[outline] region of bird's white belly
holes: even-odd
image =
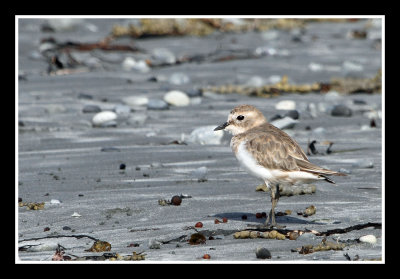
[[[320,179],[317,175],[310,173],[299,171],[285,171],[277,169],[269,169],[259,165],[252,155],[248,152],[245,145],[245,141],[239,144],[237,151],[235,155],[238,160],[248,173],[263,180],[267,182],[267,187],[269,183],[283,183],[296,184],[310,183],[316,180]]]

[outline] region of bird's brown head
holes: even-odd
[[[245,132],[248,130],[260,125],[266,123],[267,121],[263,114],[255,107],[250,105],[240,105],[231,110],[227,122],[226,122],[215,128],[214,131],[221,130],[226,130],[230,132],[235,135]]]

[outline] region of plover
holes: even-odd
[[[274,211],[279,199],[279,184],[293,185],[306,184],[321,180],[334,184],[336,183],[327,176],[333,175],[344,176],[344,174],[323,168],[311,163],[304,152],[296,141],[291,138],[288,134],[269,123],[262,113],[256,107],[249,105],[239,105],[231,111],[226,122],[214,129],[214,131],[221,130],[227,130],[233,135],[230,145],[236,157],[242,166],[252,175],[261,179],[271,191],[271,199],[272,207],[265,223],[265,227],[281,227],[276,224]]]

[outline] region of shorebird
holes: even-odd
[[[231,110],[226,122],[215,128],[214,131],[221,130],[229,131],[233,135],[230,145],[237,159],[247,172],[256,177],[262,180],[271,191],[271,209],[264,226],[281,228],[276,223],[274,211],[280,197],[279,190],[279,184],[293,185],[306,184],[321,180],[334,184],[336,183],[327,176],[333,175],[340,176],[344,176],[345,174],[323,168],[311,163],[302,149],[296,141],[291,138],[288,134],[269,123],[262,113],[256,107],[249,105],[240,105]]]

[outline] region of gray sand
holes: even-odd
[[[40,39],[51,36],[59,41],[96,42],[110,33],[113,22],[123,22],[123,19],[86,19],[97,28],[96,33],[81,27],[71,31],[46,33],[39,30],[43,19],[21,19],[19,25],[19,73],[25,77],[19,80],[18,104],[20,125],[18,135],[18,196],[25,202],[46,202],[43,210],[28,210],[24,207],[18,207],[18,247],[27,248],[17,253],[19,261],[50,261],[58,244],[64,246],[66,255],[77,256],[101,255],[105,252],[86,252],[95,242],[87,236],[109,242],[112,247],[110,253],[130,255],[134,252],[145,252],[147,261],[192,261],[197,262],[230,261],[272,262],[281,261],[322,261],[349,262],[343,254],[360,260],[384,259],[384,242],[382,230],[371,227],[328,236],[328,240],[352,243],[342,250],[321,251],[303,255],[290,251],[308,244],[319,244],[324,237],[306,233],[296,240],[254,239],[234,239],[233,232],[266,221],[255,217],[256,212],[269,212],[271,204],[268,193],[254,191],[260,182],[240,168],[229,147],[229,135],[225,135],[220,144],[205,145],[188,142],[188,137],[195,128],[202,126],[216,126],[225,121],[231,108],[239,104],[256,105],[268,119],[281,112],[274,105],[283,100],[294,100],[301,117],[294,128],[285,130],[307,151],[307,142],[316,139],[319,154],[309,156],[311,162],[335,170],[349,172],[347,177],[334,177],[336,185],[318,182],[316,193],[281,197],[276,211],[292,210],[291,215],[277,217],[277,222],[289,229],[324,231],[368,223],[382,223],[382,131],[384,123],[380,117],[376,119],[377,128],[369,128],[370,120],[364,111],[382,111],[382,94],[284,94],[275,98],[258,98],[235,94],[204,93],[202,97],[191,97],[193,104],[183,107],[170,106],[168,110],[150,110],[143,106],[135,107],[125,119],[118,118],[116,127],[93,127],[91,121],[94,113],[82,113],[84,105],[93,104],[110,111],[127,96],[145,96],[151,99],[161,99],[168,90],[187,91],[212,85],[243,84],[253,76],[267,78],[273,75],[287,75],[292,83],[328,82],[332,76],[373,77],[381,67],[381,50],[373,47],[374,39],[350,39],[345,36],[351,30],[363,28],[367,21],[344,23],[309,23],[300,43],[293,43],[291,31],[277,31],[279,36],[271,41],[264,40],[260,33],[250,32],[242,34],[215,34],[205,37],[171,37],[136,39],[123,38],[121,42],[131,42],[148,53],[90,51],[83,54],[98,58],[104,67],[81,73],[53,76],[46,75],[47,63],[41,58],[32,58],[32,52],[37,51]],[[122,70],[121,63],[125,57],[147,58],[154,48],[167,48],[177,56],[212,52],[216,49],[254,49],[261,45],[289,51],[289,56],[267,56],[259,58],[216,62],[187,63],[155,68],[146,73]],[[196,230],[192,228],[198,221],[204,224],[198,231],[214,231],[214,240],[207,239],[205,244],[191,245],[186,241]],[[347,105],[353,109],[352,117],[334,117],[329,114],[329,107],[338,103]],[[173,85],[161,79],[177,72],[188,74],[190,82],[183,85]],[[191,196],[183,199],[180,206],[160,206],[158,200],[181,194]],[[306,108],[311,103],[326,107],[328,112],[317,111],[317,117],[312,117]],[[271,252],[272,259],[257,259],[255,250],[263,246]],[[316,214],[306,218],[296,214],[312,204],[317,208]],[[345,71],[343,64],[347,60],[362,66],[362,71]],[[355,242],[360,236],[376,235],[377,244]],[[200,181],[191,172],[201,167],[208,168],[204,179]],[[308,66],[311,62],[332,67],[321,71],[311,71]],[[323,154],[327,146],[320,144],[327,140],[333,142],[332,154]],[[214,224],[214,219],[228,218],[228,223]],[[161,77],[158,82],[149,81],[149,77]],[[204,254],[210,254],[211,260],[201,259]],[[82,98],[82,93],[90,95],[92,99]],[[354,104],[355,99],[366,104]],[[174,141],[188,144],[170,144]],[[81,217],[72,217],[75,211]],[[127,166],[120,171],[121,163]],[[242,215],[247,215],[247,220],[242,220]],[[140,246],[127,247],[135,243]]]

